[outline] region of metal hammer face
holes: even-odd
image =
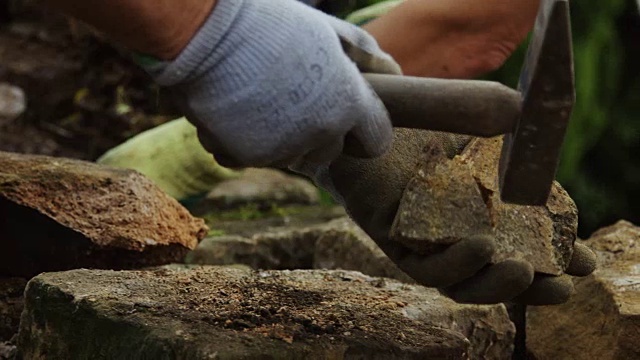
[[[500,187],[501,199],[506,202],[527,205],[542,205],[546,203],[556,172],[559,161],[560,152],[575,99],[573,57],[568,0],[542,0],[527,55],[520,77],[518,89],[522,97],[521,113],[513,131],[505,135],[500,164]]]

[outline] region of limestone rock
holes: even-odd
[[[527,346],[529,351],[537,359],[567,359],[576,360],[587,359],[616,360],[640,358],[640,343],[638,339],[640,332],[640,252],[637,244],[640,244],[640,228],[626,221],[621,221],[614,225],[600,230],[592,235],[585,243],[598,253],[598,269],[588,277],[573,279],[577,291],[567,303],[550,307],[529,307],[527,314]]]
[[[345,209],[341,206],[327,206],[323,205],[307,206],[281,206],[265,209],[260,209],[253,205],[249,205],[223,211],[213,211],[202,215],[210,226],[212,235],[235,235],[250,238],[258,234],[293,230],[323,224],[335,219],[347,216]]]
[[[310,205],[319,204],[319,193],[316,187],[309,181],[299,177],[286,174],[280,170],[251,168],[243,171],[239,177],[224,181],[214,187],[205,198],[194,208],[196,212],[202,213],[215,209],[227,209],[249,204],[253,204],[263,208],[275,205],[289,205],[293,204]]]
[[[640,227],[636,226],[630,222],[623,220],[619,220],[616,224],[601,229],[593,233],[587,243],[588,246],[595,251],[598,257],[598,265],[604,267],[622,261],[636,261],[640,260]]]
[[[497,137],[489,139],[479,138],[472,141],[461,154],[450,160],[436,149],[429,149],[428,160],[411,181],[404,193],[392,230],[392,237],[415,251],[427,254],[444,245],[449,245],[461,239],[481,235],[489,235],[495,237],[498,249],[492,261],[497,262],[512,258],[528,260],[538,272],[557,275],[563,273],[570,261],[577,230],[577,210],[573,201],[558,183],[554,183],[548,202],[545,206],[524,206],[504,203],[500,200],[498,181],[498,164],[503,138]]]
[[[344,218],[335,220],[322,227],[316,242],[313,260],[313,268],[320,269],[332,269],[355,270],[371,276],[392,278],[407,283],[415,283],[412,279],[397,267],[365,232],[349,218]]]
[[[221,265],[244,264],[253,265],[260,261],[255,257],[261,257],[262,254],[256,253],[256,241],[251,239],[236,235],[224,235],[208,237],[201,241],[196,248],[188,253],[185,258],[185,263],[191,265]],[[270,269],[273,267],[265,267],[264,268]]]
[[[482,234],[492,234],[492,229],[487,207],[483,200],[480,190],[468,167],[460,165],[451,161],[438,149],[431,149],[427,161],[418,172],[418,175],[412,178],[405,189],[390,235],[396,240],[417,251],[428,254],[432,248],[437,248],[443,245],[451,245],[460,239]]]
[[[39,275],[30,282],[26,294],[26,307],[18,342],[20,355],[26,358],[37,358],[44,355],[53,358],[166,358],[199,359],[273,358],[282,359],[366,358],[379,359],[458,359],[466,356],[470,344],[461,334],[429,325],[405,315],[403,310],[416,300],[411,295],[423,301],[419,294],[376,287],[370,279],[358,274],[339,272],[265,272],[255,273],[225,268],[204,268],[198,270],[143,272],[74,271]]]
[[[168,263],[178,261],[205,236],[207,229],[202,220],[194,218],[179,203],[162,192],[141,174],[132,171],[109,168],[86,162],[41,156],[31,156],[0,152],[0,220],[0,275],[29,277],[40,272],[86,267],[99,268],[127,268]]]
[[[24,305],[23,293],[28,280],[21,278],[0,278],[0,343],[4,341],[9,341],[18,331],[18,327],[22,310]],[[2,358],[0,354],[0,359]]]
[[[241,263],[259,269],[305,268],[356,270],[368,275],[397,279],[405,283],[415,283],[410,277],[401,271],[353,221],[346,217],[334,220],[326,224],[296,229],[291,229],[257,235],[250,238],[229,235],[204,239],[187,257],[187,263],[218,265]],[[440,295],[434,290],[424,289],[431,292],[431,300],[423,305],[418,312],[423,320],[431,324],[461,332],[471,341],[471,359],[506,359],[512,350],[513,328],[506,318],[503,306],[476,306],[456,304]],[[394,284],[385,280],[380,283]]]
[[[343,217],[324,224],[302,227],[292,227],[264,232],[248,237],[228,235],[206,238],[198,246],[186,256],[186,262],[190,264],[213,265],[226,265],[239,263],[248,265],[255,269],[333,269],[356,270],[368,275],[394,278],[411,284],[413,280],[400,270],[356,224],[347,217]]]

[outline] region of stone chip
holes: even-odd
[[[137,172],[106,167],[87,162],[58,158],[0,152],[0,253],[0,275],[29,277],[41,272],[63,270],[81,267],[100,268],[128,268],[162,264],[178,261],[206,235],[207,228],[203,220],[192,217],[179,203],[165,194],[146,178]]]
[[[200,203],[193,207],[196,213],[205,213],[213,209],[229,209],[251,204],[255,205],[261,208],[268,208],[275,205],[279,206],[296,204],[301,205],[312,205],[320,203],[319,193],[316,187],[309,181],[300,177],[287,174],[279,170],[256,168],[248,168],[241,172],[237,178],[225,180],[215,186]]]
[[[465,238],[487,234],[495,238],[498,249],[492,261],[498,262],[508,259],[523,259],[531,263],[538,272],[556,275],[563,273],[570,261],[577,230],[577,210],[573,201],[558,183],[554,183],[546,206],[526,206],[503,203],[500,199],[498,181],[498,162],[502,145],[502,137],[486,139],[482,138],[473,139],[461,154],[449,159],[437,148],[426,150],[426,160],[405,190],[391,232],[391,237],[417,252],[427,254]]]

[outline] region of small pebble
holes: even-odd
[[[7,83],[0,83],[0,125],[3,125],[19,117],[26,110],[26,97],[23,90],[16,86],[11,85]]]

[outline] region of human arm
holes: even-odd
[[[393,56],[407,75],[447,78],[472,78],[496,69],[505,61],[524,39],[533,26],[540,0],[529,0],[516,2],[501,0],[485,0],[481,1],[467,0],[406,0],[384,15],[366,24],[364,28],[374,36],[382,48]]]
[[[285,167],[294,162],[305,161],[325,164],[340,154],[345,137],[360,145],[362,156],[378,156],[387,149],[391,140],[391,124],[383,105],[361,76],[358,68],[342,51],[342,44],[352,43],[379,60],[377,72],[398,72],[399,68],[391,58],[381,51],[371,36],[364,31],[298,2],[289,0],[217,0],[213,11],[204,12],[205,18],[174,58],[169,61],[145,62],[144,66],[158,83],[170,91],[189,120],[197,126],[204,146],[214,154],[219,162],[229,166],[258,166]],[[171,53],[173,39],[164,28],[175,26],[172,12],[131,5],[135,0],[122,0],[115,2],[92,0],[90,6],[75,6],[76,1],[50,0],[53,5],[104,31],[107,36],[122,41],[139,52],[154,55]],[[133,36],[136,41],[126,38],[134,31],[150,35],[149,43],[139,44],[146,36]],[[103,11],[103,19],[87,13]],[[156,43],[169,38],[168,45]],[[130,22],[119,29],[116,24]],[[154,30],[164,36],[153,35]]]
[[[216,0],[183,0],[179,1],[167,0],[85,0],[81,1],[73,0],[44,0],[44,4],[75,18],[106,34],[110,38],[132,50],[157,57],[164,60],[174,59],[186,45],[204,21],[216,4]]]

